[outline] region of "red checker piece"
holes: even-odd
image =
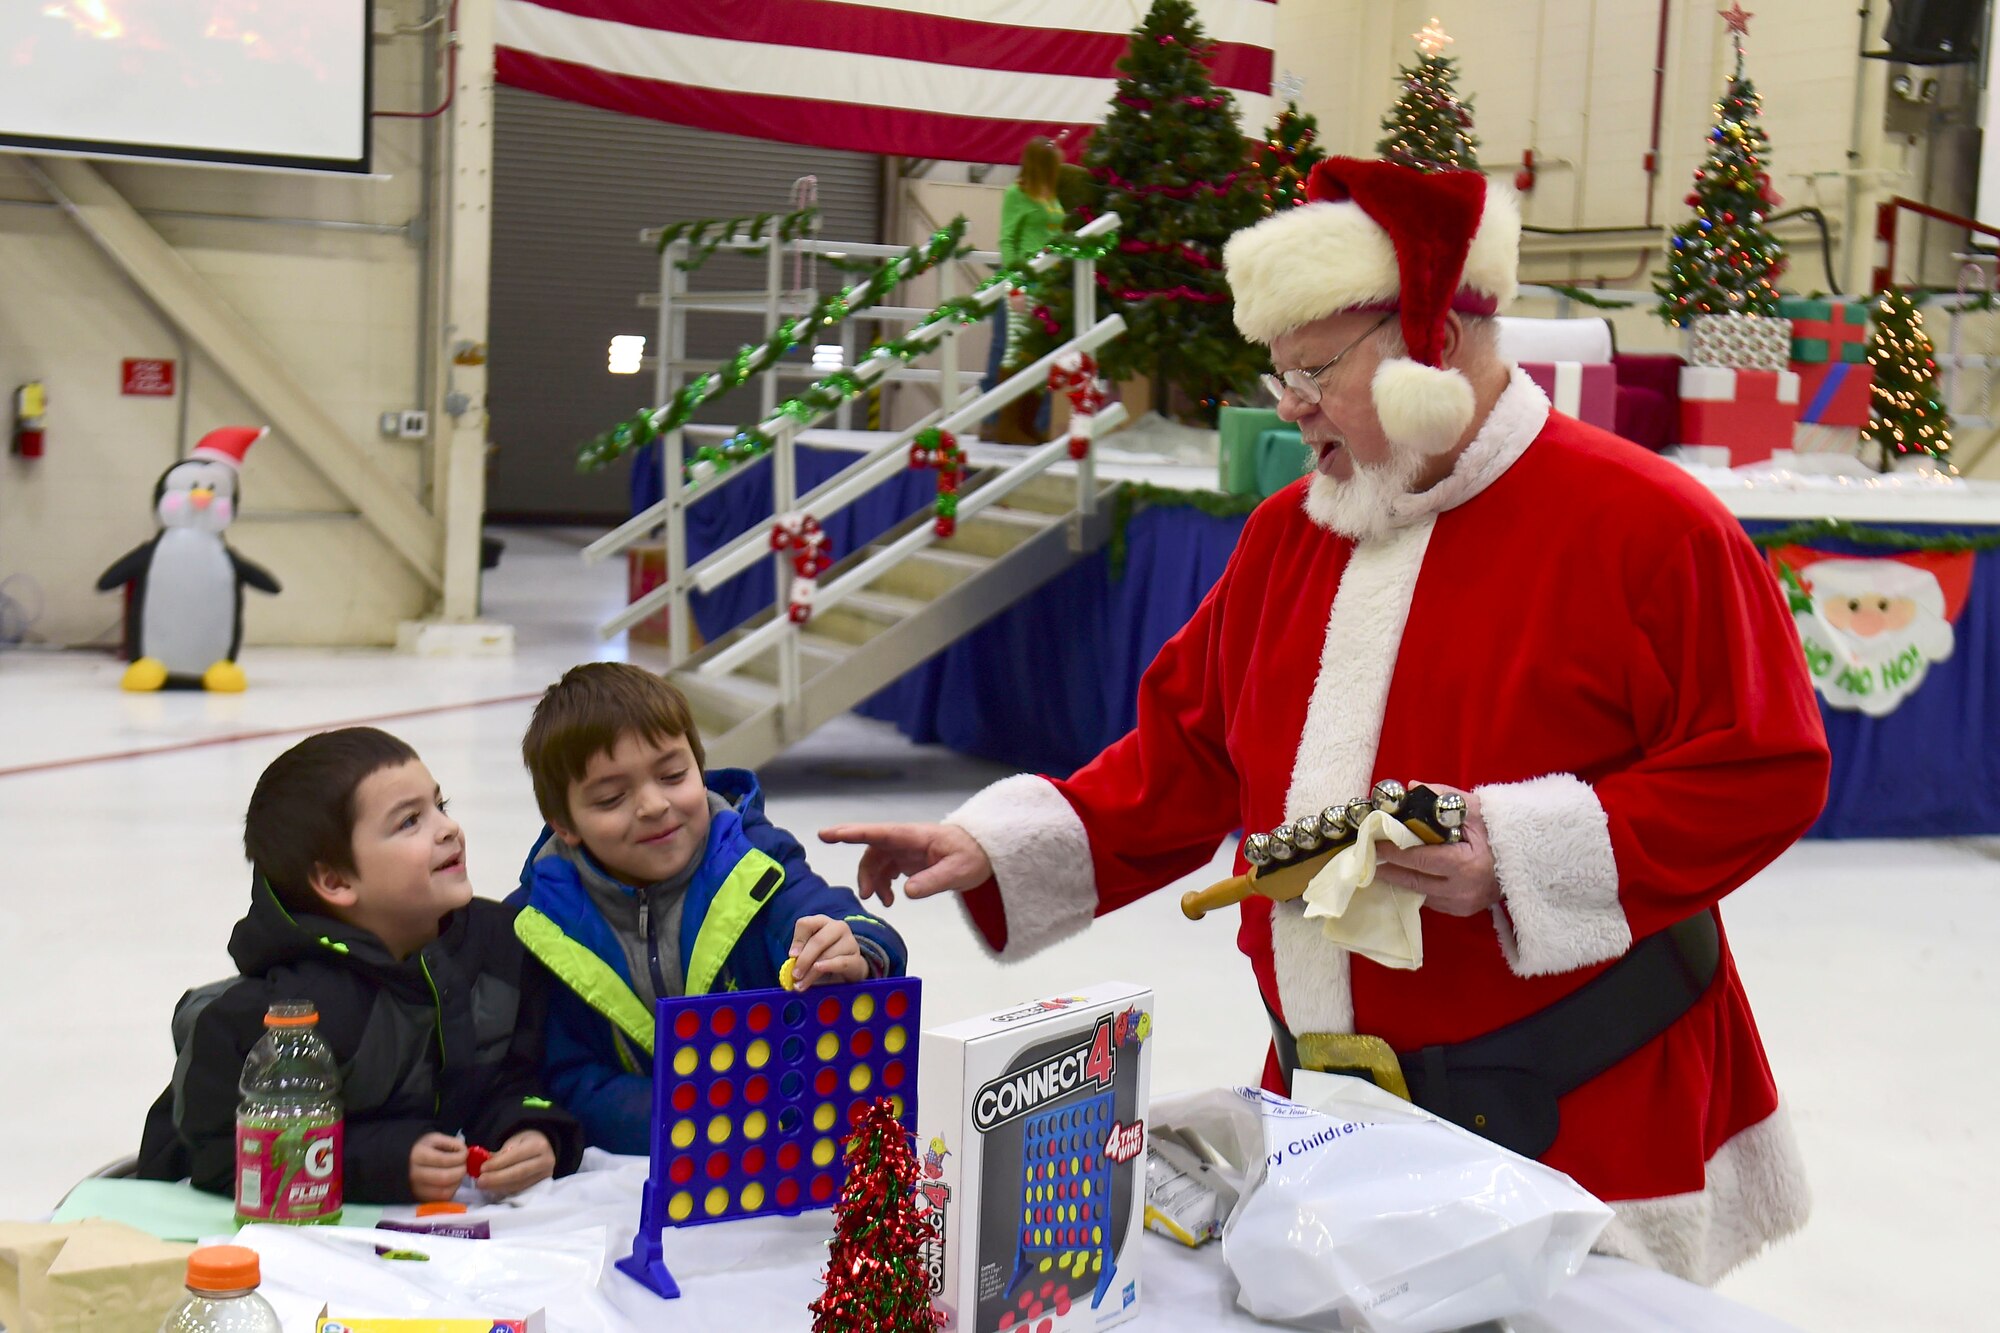
[[[897,1019],[903,1017],[908,1007],[907,993],[901,990],[895,990],[887,998],[884,1006],[885,1012],[890,1019]]]
[[[734,1029],[736,1022],[736,1012],[730,1007],[717,1007],[711,1016],[710,1023],[711,1030],[718,1036],[728,1036]]]
[[[788,1208],[796,1204],[799,1193],[799,1187],[796,1179],[786,1178],[780,1180],[775,1187],[774,1196],[778,1206]]]
[[[859,1029],[853,1035],[850,1042],[850,1051],[856,1057],[865,1057],[871,1053],[874,1043],[873,1035],[867,1029]]]
[[[789,1171],[795,1170],[800,1161],[801,1153],[799,1146],[795,1143],[787,1143],[780,1146],[777,1152],[777,1164],[780,1170]],[[797,1194],[795,1186],[793,1193]]]
[[[834,1092],[837,1081],[835,1072],[831,1067],[821,1068],[814,1079],[813,1086],[816,1094],[823,1097],[829,1096]]]
[[[1053,1320],[1045,1317],[1036,1328],[1036,1333],[1050,1333],[1053,1326]]]
[[[745,1174],[754,1175],[761,1173],[766,1165],[766,1153],[762,1147],[753,1146],[745,1150],[741,1159],[741,1169]]]
[[[698,1014],[691,1010],[685,1010],[676,1017],[674,1028],[676,1036],[684,1041],[690,1040],[696,1036],[700,1027],[700,1019]]]
[[[1046,1299],[1052,1296],[1056,1285],[1052,1280],[1045,1280],[1040,1287],[1040,1294],[1042,1298]]]
[[[850,1125],[858,1126],[866,1110],[866,1103],[860,1099],[850,1104],[847,1115]]]
[[[706,1163],[706,1173],[712,1179],[720,1179],[729,1172],[730,1158],[728,1153],[723,1151],[717,1151],[710,1154]]]
[[[1014,1316],[1012,1311],[1003,1312],[998,1321],[997,1327],[1003,1333],[1010,1329],[1014,1321]]]
[[[1066,1287],[1058,1290],[1055,1300],[1056,1315],[1065,1317],[1069,1312],[1071,1303],[1069,1291]]]
[[[831,1175],[821,1174],[814,1177],[810,1189],[811,1198],[816,1202],[824,1202],[832,1196],[834,1188],[834,1183]]]
[[[1034,1303],[1034,1291],[1031,1289],[1023,1292],[1017,1303],[1022,1310],[1027,1310]]]
[[[884,1086],[891,1088],[901,1087],[906,1075],[906,1071],[903,1062],[896,1060],[892,1060],[884,1067],[883,1074]]]
[[[752,1006],[747,1015],[746,1022],[750,1031],[754,1033],[763,1033],[769,1026],[772,1019],[772,1012],[767,1004],[759,1003]]]
[[[697,1099],[697,1094],[693,1084],[684,1082],[677,1085],[671,1095],[671,1105],[675,1111],[684,1113],[693,1109]]]
[[[754,1075],[746,1081],[744,1089],[745,1099],[752,1104],[758,1104],[765,1100],[769,1092],[769,1083],[767,1077],[761,1075]]]
[[[668,1171],[670,1181],[677,1185],[685,1185],[691,1180],[694,1170],[694,1164],[691,1158],[685,1157],[677,1157],[671,1164]]]
[[[709,1088],[708,1099],[711,1106],[717,1108],[727,1105],[732,1098],[734,1089],[730,1081],[726,1079],[717,1079],[710,1084]]]
[[[842,1006],[839,1000],[829,997],[821,1002],[818,1008],[817,1015],[819,1022],[823,1025],[832,1025],[840,1019],[842,1012]]]

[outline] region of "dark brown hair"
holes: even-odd
[[[691,707],[685,695],[663,677],[630,664],[597,662],[572,667],[539,701],[522,743],[523,760],[531,776],[537,803],[545,821],[569,827],[568,791],[571,784],[582,779],[592,758],[612,750],[623,736],[633,733],[656,745],[672,738],[685,738],[698,769],[705,770],[705,755]]]
[[[1046,137],[1036,137],[1029,140],[1023,148],[1018,183],[1023,192],[1036,199],[1044,202],[1054,200],[1057,195],[1060,168],[1063,160],[1060,152],[1052,141]]]
[[[347,873],[354,872],[353,837],[356,793],[361,783],[375,772],[419,759],[406,742],[375,728],[354,727],[315,734],[283,753],[264,770],[255,787],[245,816],[244,845],[247,858],[289,912],[327,914],[332,910],[311,886],[313,867],[322,864]]]

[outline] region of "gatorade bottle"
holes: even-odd
[[[188,1260],[186,1282],[189,1294],[161,1326],[160,1333],[283,1333],[281,1322],[273,1307],[259,1294],[260,1264],[257,1251],[237,1246],[211,1246],[195,1250]]]
[[[263,1222],[309,1224],[338,1222],[342,1209],[343,1124],[338,1072],[330,1049],[316,1032],[317,1012],[311,1003],[272,1004],[265,1020],[265,1034],[246,1059],[239,1085],[241,1095],[236,1130],[236,1215],[239,1223]]]

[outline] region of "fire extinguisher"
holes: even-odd
[[[44,423],[47,395],[44,385],[37,380],[19,386],[14,395],[14,420],[12,436],[12,452],[19,457],[32,459],[42,457],[44,442]]]

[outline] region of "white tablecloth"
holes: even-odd
[[[596,1291],[580,1291],[549,1303],[550,1333],[636,1333],[640,1330],[733,1328],[779,1333],[810,1328],[809,1303],[818,1295],[831,1214],[827,1211],[667,1230],[664,1257],[684,1293],[675,1301],[661,1301],[611,1266],[632,1247],[645,1161],[592,1154],[581,1174],[535,1188],[513,1204],[474,1208],[468,1216],[488,1219],[496,1239],[560,1238],[573,1247],[582,1233],[603,1239],[605,1257]],[[1509,1320],[1510,1333],[1784,1333],[1791,1327],[1679,1280],[1618,1260],[1594,1257],[1545,1309]],[[1141,1315],[1123,1327],[1141,1333],[1268,1328],[1235,1307],[1235,1284],[1215,1243],[1194,1251],[1149,1233],[1141,1246]],[[278,1306],[288,1333],[311,1333],[313,1315],[330,1299],[337,1314],[344,1310],[337,1267],[305,1262],[314,1238],[290,1232],[261,1243],[254,1227],[242,1239],[265,1250],[264,1292]],[[346,1313],[391,1313],[349,1305]]]

